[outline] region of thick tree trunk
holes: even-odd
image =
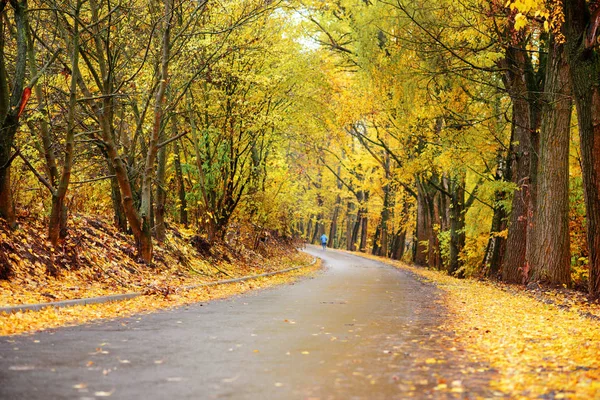
[[[406,239],[406,230],[402,229],[403,230],[398,231],[395,236],[393,242],[391,252],[391,258],[395,260],[401,260],[403,256],[405,251]]]
[[[14,19],[16,30],[16,41],[17,53],[15,63],[15,71],[12,77],[12,93],[9,94],[9,78],[5,63],[7,58],[5,54],[5,32],[9,29],[5,27],[0,28],[0,218],[5,219],[10,227],[16,227],[16,220],[13,205],[10,181],[10,166],[12,159],[12,148],[19,123],[20,111],[23,102],[28,101],[25,97],[24,85],[27,60],[27,1],[10,1],[14,11]],[[0,17],[4,26],[5,10],[7,5],[5,0]]]
[[[381,232],[381,220],[377,227],[373,238],[373,244],[371,252],[372,255],[380,255],[381,246],[380,248],[379,243]]]
[[[545,96],[543,107],[538,169],[537,202],[534,214],[534,235],[528,238],[532,248],[531,255],[528,260],[531,271],[530,281],[540,281],[551,284],[570,285],[571,280],[570,273],[569,200],[569,148],[572,107],[569,70],[563,47],[551,40],[547,70]]]
[[[353,203],[349,201],[347,206],[346,217],[346,250],[353,251],[353,230],[355,218],[353,215],[353,212],[355,207]]]
[[[53,246],[57,247],[60,239],[65,238],[67,234],[66,223],[68,210],[64,203],[65,199],[65,196],[52,196],[51,210],[48,229],[48,239],[52,244]]]
[[[368,222],[367,209],[363,210],[362,215],[360,222],[361,233],[360,238],[360,243],[359,250],[362,252],[367,252],[368,250],[367,246],[369,245],[367,244],[368,238]]]
[[[123,207],[121,194],[118,181],[115,175],[115,169],[110,161],[107,156],[108,167],[108,171],[111,176],[110,180],[111,190],[111,198],[113,209],[114,214],[113,219],[115,225],[119,230],[121,232],[126,233],[128,228],[127,219]]]
[[[329,239],[328,246],[332,248],[338,247],[338,243],[339,241],[337,236],[338,226],[338,219],[341,202],[341,197],[338,195],[336,198],[336,200],[332,217],[331,222],[329,233]]]
[[[591,23],[598,23],[590,20],[590,12],[587,2],[583,0],[564,0],[564,7],[565,18],[564,29],[566,38],[567,54],[572,82],[572,86],[577,111],[580,140],[582,170],[586,207],[587,236],[589,252],[589,292],[592,297],[600,297],[600,77],[600,54],[593,47],[597,40],[595,35],[588,37],[587,28]]]
[[[440,198],[443,197],[437,190],[429,195],[431,200],[427,203],[431,205],[429,210],[431,223],[428,229],[429,242],[428,265],[429,267],[441,270],[443,266],[440,249],[440,243],[438,235],[439,231],[442,231],[446,229],[444,222],[444,214],[446,210],[441,208],[443,203]],[[439,226],[438,230],[436,230],[434,225]]]
[[[6,167],[0,166],[0,218],[3,218],[12,229],[16,228],[16,218],[13,206],[11,187],[10,182],[10,166],[8,163],[10,159],[10,152],[7,158],[4,155],[2,149],[0,149],[0,163],[5,162]],[[6,145],[0,144],[0,148]],[[3,136],[7,131],[2,132]]]
[[[517,143],[515,150],[516,155],[513,168],[516,172],[515,177],[517,188],[513,198],[506,248],[506,253],[503,261],[502,274],[503,280],[514,283],[523,283],[528,275],[526,268],[527,231],[527,216],[530,198],[530,184],[529,180],[531,156],[531,141],[530,106],[528,99],[528,90],[525,84],[525,52],[517,49],[511,49],[508,53],[509,72],[508,85],[513,104],[514,139]]]
[[[313,235],[311,239],[311,243],[315,244],[318,243],[320,237],[324,232],[324,226],[322,222],[323,217],[322,214],[318,214],[320,215],[317,215],[317,220],[315,224],[315,229],[313,233]]]
[[[305,237],[306,241],[310,243],[312,238],[311,236],[313,224],[314,215],[311,215],[309,218],[307,225],[306,233]]]
[[[456,178],[450,184],[451,203],[450,212],[450,250],[448,272],[451,275],[455,275],[462,265],[459,256],[465,245],[466,238],[465,229],[465,202],[464,177]],[[456,275],[459,277],[464,277],[464,273],[460,272]]]
[[[390,216],[394,203],[395,188],[392,183],[388,183],[383,187],[384,195],[384,201],[383,208],[381,212],[381,223],[380,248],[378,254],[384,257],[389,257],[389,238],[388,227],[390,219]],[[386,163],[386,179],[390,180],[389,169],[389,156],[387,156]]]
[[[430,236],[428,232],[431,226],[431,221],[427,194],[426,194],[422,184],[417,181],[417,215],[416,238],[416,250],[414,258],[415,264],[422,266],[427,265],[428,245]]]
[[[350,243],[349,248],[350,251],[357,251],[357,243],[358,245],[358,250],[363,251],[363,246],[366,242],[363,238],[365,234],[366,230],[363,230],[361,235],[361,229],[364,225],[364,220],[366,217],[366,210],[364,204],[366,200],[368,195],[363,191],[358,191],[356,194],[356,199],[358,203],[358,209],[356,217],[353,224]]]
[[[409,209],[409,204],[406,200],[406,196],[404,196],[403,203],[403,207],[401,216],[400,221],[400,227],[396,233],[393,242],[390,256],[392,259],[399,260],[404,256],[406,244],[406,238],[407,234],[406,225],[408,221]]]
[[[507,222],[506,220],[508,216],[505,208],[499,204],[506,199],[506,192],[502,191],[495,194],[494,211],[488,244],[484,257],[483,264],[483,269],[487,277],[492,278],[499,278],[499,274],[505,252],[506,239],[500,233],[507,228]],[[496,181],[511,181],[512,175],[509,161],[513,156],[513,149],[512,142],[513,134],[511,134],[511,142],[506,159],[500,154],[498,156],[498,165],[495,178]]]
[[[362,210],[361,206],[358,210],[356,218],[353,224],[351,236],[350,246],[349,250],[352,251],[356,251],[356,245],[358,240],[359,232],[362,220]]]

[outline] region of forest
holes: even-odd
[[[475,277],[524,285],[537,284],[585,290],[592,300],[600,295],[600,69],[599,43],[600,5],[592,0],[463,0],[459,1],[343,0],[159,0],[5,0],[0,3],[0,216],[2,220],[0,279],[11,280],[20,261],[11,255],[11,241],[29,224],[42,224],[49,247],[68,254],[79,234],[75,220],[101,218],[132,241],[140,269],[152,268],[158,247],[171,240],[170,231],[177,226],[208,248],[225,245],[246,234],[261,242],[273,237],[316,243],[324,232],[329,238],[329,246],[412,262],[462,278]],[[47,270],[53,275],[70,266],[68,260]]]

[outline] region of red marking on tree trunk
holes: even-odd
[[[20,106],[19,111],[17,115],[17,118],[19,118],[23,112],[28,101],[31,95],[31,88],[27,87],[23,92],[22,97],[20,102]]]

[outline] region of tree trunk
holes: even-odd
[[[499,278],[499,274],[505,252],[506,239],[499,234],[507,228],[507,213],[504,207],[499,204],[506,199],[506,191],[496,192],[494,206],[494,211],[488,244],[484,257],[483,268],[487,277],[492,278]],[[501,154],[498,155],[498,165],[495,178],[496,181],[511,181],[512,176],[510,166],[508,161],[513,157],[513,151],[512,140],[513,136],[511,133],[511,143],[509,146],[507,157],[503,158]]]
[[[162,243],[166,238],[166,227],[165,220],[167,193],[165,189],[166,185],[167,146],[162,146],[158,152],[158,161],[156,181],[156,202],[154,214],[155,228],[156,240]],[[178,130],[176,122],[176,116],[172,116],[172,120],[173,138],[178,134]],[[164,141],[164,133],[161,133],[160,137],[160,141]],[[165,127],[161,127],[161,132],[164,132]]]
[[[513,104],[513,111],[514,139],[517,143],[514,169],[516,172],[515,177],[518,188],[513,197],[505,255],[502,271],[503,280],[514,283],[523,283],[528,274],[526,269],[527,229],[527,215],[530,198],[530,189],[529,183],[531,155],[531,141],[530,106],[528,99],[528,90],[525,84],[525,52],[514,48],[507,52],[509,68],[507,81]]]
[[[118,181],[115,175],[116,173],[114,168],[107,156],[108,170],[109,174],[113,177],[110,178],[111,192],[111,198],[113,209],[114,214],[113,219],[115,225],[119,230],[121,232],[126,233],[128,228],[127,219],[123,207],[121,194]]]
[[[77,88],[77,81],[80,72],[78,67],[79,55],[79,14],[82,0],[78,0],[75,9],[75,16],[71,47],[72,45],[71,68],[72,73],[70,86],[69,105],[67,119],[67,132],[65,140],[65,153],[62,171],[59,183],[52,195],[52,206],[48,230],[49,239],[53,246],[57,247],[60,239],[66,236],[66,229],[65,222],[67,218],[67,210],[64,204],[70,181],[74,156],[75,134],[75,111],[77,104],[76,92]]]
[[[179,141],[174,141],[174,159],[175,175],[177,183],[179,203],[179,222],[186,227],[188,226],[188,219],[187,204],[185,187],[182,170],[179,147]]]
[[[387,183],[383,186],[384,196],[383,208],[381,214],[381,224],[380,247],[378,254],[384,257],[389,257],[388,242],[389,238],[388,232],[388,228],[390,217],[390,211],[393,207],[394,203],[395,186],[390,181],[391,177],[390,170],[390,158],[389,154],[386,154],[385,163],[385,176]]]
[[[163,146],[158,153],[158,164],[156,182],[156,203],[154,216],[155,218],[155,233],[157,241],[162,243],[166,238],[165,211],[167,194],[165,188],[166,164],[166,146]]]
[[[338,243],[339,241],[337,237],[338,225],[338,221],[339,211],[341,203],[341,197],[338,195],[336,198],[336,200],[332,217],[331,222],[329,233],[329,239],[328,246],[332,248],[338,247]]]
[[[381,221],[380,221],[376,229],[373,240],[373,244],[371,252],[372,255],[381,255],[380,250],[381,252],[381,248],[379,245],[380,241],[380,237],[382,228]]]
[[[572,87],[577,111],[580,140],[582,170],[586,208],[586,219],[589,254],[589,292],[592,297],[600,297],[600,77],[600,56],[597,50],[593,48],[597,39],[596,35],[588,36],[587,27],[591,24],[597,24],[597,21],[590,21],[590,12],[587,2],[583,0],[564,0],[565,23],[564,28]],[[595,14],[596,20],[599,15]]]
[[[307,227],[305,239],[309,242],[311,242],[312,237],[311,236],[313,225],[313,221],[314,215],[311,215],[309,218],[307,225]]]
[[[317,220],[315,224],[315,228],[311,240],[312,245],[317,243],[319,238],[324,232],[324,227],[321,221],[322,221],[322,214],[318,214],[317,216]]]
[[[361,233],[360,238],[360,242],[359,251],[363,252],[367,252],[368,251],[367,247],[368,235],[368,220],[367,211],[366,209],[360,214],[362,214],[360,222]]]
[[[8,28],[4,27],[0,30],[0,218],[4,218],[12,229],[17,226],[13,206],[10,181],[10,165],[13,158],[11,154],[15,136],[19,125],[20,110],[26,104],[31,88],[24,88],[25,75],[27,62],[27,1],[10,1],[14,11],[14,17],[16,29],[16,41],[17,53],[15,63],[15,71],[12,82],[12,93],[9,95],[9,78],[5,63],[7,58],[5,52],[5,34]],[[4,26],[5,10],[7,3],[5,0],[0,17]]]
[[[540,281],[551,284],[571,285],[570,268],[569,203],[569,148],[572,105],[569,70],[564,51],[564,46],[551,40],[547,70],[545,96],[543,108],[538,170],[537,201],[535,212],[534,235],[528,238],[532,245],[532,254],[528,261],[531,269],[530,281]]]
[[[350,249],[348,250],[352,251],[356,251],[356,245],[358,240],[359,232],[362,220],[362,208],[359,208],[357,214],[356,218],[353,225],[351,236]]]
[[[430,234],[428,233],[431,223],[427,194],[422,184],[418,180],[417,185],[417,215],[416,238],[416,250],[414,258],[415,264],[422,266],[428,265],[427,264],[429,241]]]
[[[450,250],[448,272],[451,276],[456,274],[460,278],[464,277],[464,272],[457,273],[462,265],[459,256],[465,245],[466,238],[465,231],[465,202],[464,177],[459,178],[454,178],[450,184],[451,203],[450,212]]]
[[[394,238],[391,253],[391,258],[395,260],[401,260],[403,256],[405,251],[406,239],[406,230],[402,229],[397,232]]]
[[[163,122],[163,103],[165,96],[168,83],[168,71],[170,55],[170,37],[173,0],[164,0],[164,15],[162,31],[161,56],[161,61],[159,79],[160,79],[154,100],[154,117],[152,133],[148,149],[142,181],[141,202],[139,214],[142,226],[141,233],[142,237],[140,241],[140,254],[143,260],[147,263],[152,263],[152,186],[154,178],[155,164],[159,149],[159,140],[161,136],[161,129]]]
[[[429,209],[431,223],[428,229],[429,243],[428,262],[428,266],[435,269],[440,270],[442,269],[442,263],[438,233],[445,228],[443,214],[446,210],[441,208],[443,203],[440,198],[443,197],[438,190],[430,194]],[[437,224],[438,230],[434,229]]]
[[[353,251],[353,241],[354,223],[355,219],[353,215],[354,205],[350,200],[347,205],[346,218],[346,250]]]

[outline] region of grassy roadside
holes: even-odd
[[[461,280],[448,276],[444,273],[411,266],[387,259],[360,254],[365,257],[379,260],[417,275],[422,279],[433,283],[444,292],[443,301],[451,315],[442,328],[455,332],[457,339],[466,350],[471,361],[487,364],[497,372],[497,378],[492,383],[492,387],[498,394],[512,398],[577,399],[600,399],[600,324],[597,320],[584,316],[579,305],[549,304],[535,294],[496,284],[468,279]],[[597,306],[587,306],[592,312],[586,310],[585,314],[597,314]]]
[[[176,291],[167,295],[159,294],[153,294],[123,301],[101,304],[68,307],[59,309],[49,308],[36,312],[20,312],[8,315],[4,314],[0,315],[0,335],[13,335],[65,326],[75,325],[102,319],[109,319],[130,316],[134,314],[146,313],[193,303],[225,298],[253,290],[262,289],[279,285],[292,283],[301,278],[314,275],[322,266],[319,260],[313,265],[309,265],[313,258],[299,257],[287,266],[307,266],[304,268],[273,276],[263,277],[247,281],[182,291]]]

